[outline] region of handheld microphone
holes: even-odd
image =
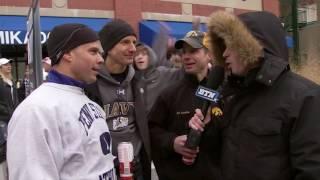
[[[209,106],[211,102],[217,103],[218,101],[219,94],[216,90],[222,83],[224,79],[224,68],[220,66],[214,66],[209,73],[207,80],[206,86],[205,87],[201,86],[199,86],[196,92],[196,96],[200,97],[200,98],[204,99],[204,101],[202,105],[201,111],[204,116],[206,116]],[[185,146],[191,149],[196,149],[200,143],[201,136],[201,132],[202,131],[198,130],[190,129]]]

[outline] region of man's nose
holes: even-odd
[[[222,55],[224,59],[225,58],[229,56],[229,50],[230,49],[226,48],[223,53]]]
[[[130,43],[130,49],[128,49],[132,52],[136,52],[136,47],[135,43],[131,42],[133,43]]]
[[[98,64],[100,64],[104,62],[104,60],[101,54],[99,55],[98,56],[98,61],[97,59]]]

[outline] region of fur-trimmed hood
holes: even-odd
[[[285,39],[285,32],[278,18],[274,15],[268,12],[252,12],[246,13],[236,16],[230,13],[222,11],[218,11],[213,13],[210,17],[208,23],[208,30],[210,41],[210,45],[217,64],[224,64],[224,59],[222,55],[226,47],[230,47],[230,48],[238,51],[241,61],[246,65],[255,65],[259,60],[259,58],[265,56],[266,53],[279,58],[285,61],[288,61],[288,51]]]

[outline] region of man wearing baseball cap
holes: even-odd
[[[7,123],[8,123],[15,108],[18,104],[18,99],[17,92],[16,88],[12,79],[12,71],[11,62],[12,60],[5,58],[0,58],[0,179],[7,179],[8,173],[7,174],[6,155],[6,136],[7,132],[6,131]]]
[[[0,109],[0,121],[5,122],[3,123],[8,123],[11,116],[15,108],[18,104],[19,103],[17,94],[17,90],[15,85],[12,79],[12,71],[11,62],[12,60],[5,58],[0,58]],[[2,157],[0,154],[0,160],[2,163]],[[5,155],[4,158],[5,160]]]
[[[136,180],[151,180],[150,147],[149,134],[146,117],[146,108],[144,102],[143,96],[145,92],[145,84],[136,75],[133,66],[133,60],[136,50],[136,35],[132,27],[127,23],[120,19],[115,19],[107,24],[100,30],[99,34],[104,53],[105,62],[101,69],[100,69],[97,82],[91,85],[87,90],[88,96],[102,106],[106,113],[106,121],[110,129],[113,147],[113,155],[118,157],[117,145],[122,142],[132,142],[134,152],[133,173]],[[115,161],[115,166],[119,168],[117,158]]]
[[[20,180],[30,179],[34,180],[39,179],[65,180],[74,179],[116,179],[113,162],[114,157],[111,153],[111,139],[108,127],[105,121],[105,114],[101,107],[94,102],[88,99],[84,93],[83,89],[86,84],[94,82],[99,69],[99,66],[103,61],[102,55],[103,51],[98,36],[95,32],[86,26],[81,24],[64,24],[55,27],[51,32],[48,42],[48,53],[52,62],[52,69],[49,73],[47,81],[31,93],[18,107],[14,113],[10,121],[8,131],[8,157],[9,179]]]
[[[160,179],[173,180],[179,179],[188,180],[210,180],[218,179],[218,169],[212,160],[219,153],[214,153],[215,146],[215,142],[206,143],[205,139],[201,140],[200,148],[196,149],[187,148],[185,145],[189,129],[187,125],[189,121],[192,117],[196,108],[202,108],[202,103],[201,99],[196,97],[195,93],[199,85],[205,85],[207,80],[207,75],[209,70],[208,66],[211,56],[206,45],[206,33],[199,31],[190,31],[184,37],[175,43],[175,49],[182,49],[182,62],[185,73],[183,79],[165,89],[159,96],[148,116],[150,132],[151,146],[152,153],[155,166]],[[206,152],[202,150],[207,149]]]
[[[0,58],[0,77],[2,81],[12,87],[13,86],[12,75],[12,70],[11,61],[13,60],[5,58]],[[11,89],[10,91],[12,91]]]
[[[0,58],[0,66],[2,66],[3,65],[11,62],[11,60],[6,58]]]
[[[206,38],[206,33],[201,31],[189,31],[185,36],[185,37],[177,41],[175,44],[176,49],[182,49],[184,44],[185,43],[189,45],[193,48],[195,49],[199,49],[204,47],[208,48],[206,42],[205,43],[207,36]]]

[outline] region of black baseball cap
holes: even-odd
[[[185,36],[185,37],[177,41],[176,40],[175,47],[176,49],[180,49],[182,48],[184,43],[186,43],[192,47],[193,48],[197,49],[201,48],[206,47],[204,43],[205,35],[205,33],[200,31],[189,31]]]

